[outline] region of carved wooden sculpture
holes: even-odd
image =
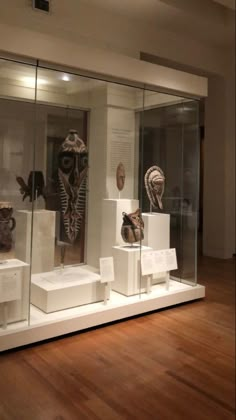
[[[86,147],[82,139],[80,139],[76,130],[71,130],[62,145],[59,152],[58,163],[58,174],[60,194],[61,211],[66,234],[72,244],[74,242],[80,230],[82,222],[84,218],[86,199],[86,178],[88,167],[88,155]]]
[[[158,208],[163,209],[162,198],[164,191],[165,183],[165,179],[163,171],[157,166],[151,166],[147,171],[144,178],[145,186],[146,190],[150,203],[154,208]]]
[[[116,181],[118,190],[120,191],[124,188],[125,180],[125,168],[122,162],[120,162],[117,167],[116,174]]]
[[[143,240],[144,236],[144,223],[141,214],[141,210],[137,209],[135,212],[128,214],[124,212],[122,213],[123,217],[123,221],[121,229],[121,235],[125,243],[126,242],[132,244],[139,241]]]
[[[20,186],[20,192],[23,196],[23,202],[27,196],[31,202],[35,200],[40,196],[44,196],[44,177],[42,171],[31,171],[29,175],[27,185],[25,182],[23,178],[18,176],[16,178],[17,181]]]
[[[7,252],[11,250],[13,241],[12,236],[12,232],[15,227],[16,223],[14,218],[12,216],[13,212],[13,208],[10,202],[0,202],[0,251],[3,252]]]

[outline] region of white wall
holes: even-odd
[[[205,109],[205,129],[204,152],[204,197],[203,206],[204,210],[203,221],[203,250],[205,255],[222,258],[230,258],[235,251],[235,74],[234,55],[229,54],[225,63],[225,76],[214,75],[210,75],[208,81],[209,95],[206,100]]]
[[[218,48],[209,47],[201,42],[196,41],[184,36],[158,29],[156,25],[152,25],[107,12],[94,6],[89,1],[69,0],[54,0],[52,3],[53,10],[51,15],[33,11],[30,6],[31,0],[12,0],[9,2],[2,2],[1,7],[0,22],[40,32],[46,35],[49,34],[70,41],[95,47],[103,47],[107,49],[138,58],[141,51],[188,64],[198,68],[204,67],[206,71],[224,73],[224,61],[221,57],[228,53]]]
[[[207,255],[229,258],[235,250],[234,230],[234,204],[235,178],[234,168],[235,164],[234,141],[234,126],[235,110],[232,85],[235,77],[232,64],[230,62],[230,50],[226,48],[220,48],[170,32],[158,29],[156,26],[119,16],[99,9],[87,3],[70,0],[53,1],[53,13],[48,15],[32,11],[29,0],[12,0],[1,5],[0,23],[14,25],[16,29],[15,35],[17,39],[17,28],[25,28],[40,32],[45,35],[49,34],[59,38],[86,46],[100,47],[134,57],[138,58],[141,51],[191,67],[197,71],[215,75],[211,82],[210,95],[207,106],[206,125],[206,136],[204,203],[205,210],[204,219],[204,250]],[[217,185],[220,185],[221,205],[219,205]],[[31,41],[32,45],[34,41],[32,37]],[[73,55],[73,47],[70,53]]]

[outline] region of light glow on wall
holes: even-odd
[[[29,87],[34,88],[36,83],[36,81],[35,77],[25,76],[26,77],[22,77],[22,79],[21,79],[24,83],[26,87]],[[37,84],[38,86],[45,85],[48,83],[45,79],[38,78],[37,80]]]

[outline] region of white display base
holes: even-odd
[[[33,343],[78,331],[141,314],[198,299],[205,298],[205,286],[198,285],[193,287],[185,284],[170,280],[170,286],[168,292],[165,288],[165,284],[153,285],[151,294],[145,294],[126,297],[111,290],[110,300],[107,305],[102,302],[47,314],[31,305],[31,312],[30,327],[24,323],[11,324],[8,329],[0,333],[0,351],[1,351]]]
[[[9,323],[23,320],[27,318],[28,314],[29,283],[29,265],[17,259],[9,259],[4,263],[0,265],[0,304],[1,308],[0,317],[0,324],[3,328],[7,328]]]
[[[55,212],[47,210],[35,210],[33,218],[33,233],[32,256],[32,273],[39,273],[53,270],[54,266],[55,238]],[[27,210],[21,210],[16,212],[16,230],[15,253],[16,257],[30,264],[31,238],[31,232],[32,212]]]
[[[108,257],[112,255],[112,247],[118,245],[126,245],[121,236],[121,228],[123,220],[122,216],[122,212],[130,213],[135,211],[139,206],[139,201],[134,199],[104,199],[102,205],[102,215],[101,238],[101,257]]]
[[[31,303],[48,313],[86,304],[101,301],[104,299],[104,286],[100,281],[100,276],[92,267],[86,266],[78,266],[74,267],[67,267],[63,269],[55,270],[51,272],[39,274],[33,274],[31,282]]]
[[[161,250],[170,248],[170,215],[161,213],[143,213],[142,216],[144,223],[144,239],[142,242],[144,246],[149,246],[155,250]],[[152,278],[152,283],[155,284],[168,281],[169,277],[169,273],[165,272],[160,273],[155,273]]]
[[[146,277],[141,277],[141,291],[140,288],[140,245],[135,245],[131,246],[126,244],[125,246],[117,246],[113,247],[112,251],[114,260],[114,267],[115,279],[111,286],[113,291],[114,290],[127,296],[135,295],[146,290]],[[141,252],[150,251],[152,248],[144,246],[141,247]]]

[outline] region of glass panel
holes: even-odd
[[[199,161],[198,124],[198,104],[194,101],[188,101],[181,98],[149,91],[145,91],[143,123],[143,139],[140,143],[140,158],[142,165],[140,197],[144,214],[144,223],[148,226],[145,230],[146,236],[145,243],[151,246],[154,250],[175,249],[177,257],[178,270],[171,270],[171,278],[180,281],[184,281],[194,285],[196,281],[196,255],[198,196],[198,165]],[[167,271],[153,275],[154,283],[165,282],[168,277]]]
[[[0,96],[7,98],[9,97],[17,99],[22,99],[28,101],[35,101],[36,72],[35,66],[8,61],[10,60],[0,59]],[[44,84],[44,81],[39,79],[38,83]]]
[[[182,273],[182,279],[195,285],[197,281],[197,242],[199,202],[199,173],[200,151],[199,122],[199,102],[195,101],[183,103],[183,177],[183,192],[182,215],[182,238],[183,242],[182,251],[182,258],[183,262]]]
[[[34,208],[31,291],[31,325],[49,318],[51,313],[58,312],[57,317],[65,316],[68,310],[81,311],[94,310],[99,307],[103,308],[107,292],[111,304],[140,293],[140,226],[133,233],[132,222],[137,223],[139,211],[138,191],[140,110],[143,104],[143,90],[46,69],[38,68],[38,80],[44,81],[37,86],[37,130],[35,148],[35,176],[42,180],[42,194],[35,199]],[[107,291],[101,280],[100,258],[113,258],[114,270],[114,280]],[[134,220],[130,215],[134,213]]]
[[[64,197],[60,189],[59,178],[59,165],[63,165],[69,162],[70,155],[64,157],[64,163],[60,157],[62,146],[71,129],[76,130],[86,146],[87,144],[87,112],[66,108],[37,104],[37,132],[35,150],[36,159],[35,160],[35,172],[38,178],[41,177],[44,187],[41,195],[35,202],[35,212],[37,209],[37,217],[44,219],[46,224],[46,214],[50,215],[54,214],[55,229],[51,233],[51,237],[47,239],[51,244],[51,255],[53,262],[46,264],[42,259],[37,271],[50,270],[61,265],[67,264],[84,263],[84,257],[85,217],[80,220],[80,234],[73,239],[73,247],[69,246],[71,235],[61,213],[61,206],[64,201]],[[41,247],[45,248],[46,255],[46,246],[49,250],[49,244],[42,237],[42,242]],[[38,240],[37,229],[34,233],[34,238]],[[34,242],[33,255],[37,248]],[[86,214],[86,205],[83,213]],[[39,263],[38,253],[36,257]],[[48,210],[48,212],[42,211],[43,209]],[[48,220],[49,226],[52,221]],[[47,232],[43,232],[45,237]],[[49,231],[49,228],[44,227]]]
[[[30,324],[34,325],[75,315],[103,311],[108,300],[110,308],[125,305],[132,295],[132,303],[143,297],[159,296],[160,290],[184,286],[181,282],[196,284],[196,241],[198,202],[198,172],[199,154],[198,131],[198,103],[181,98],[71,74],[0,60],[0,67],[0,303],[1,309],[0,322],[3,329],[26,325],[30,308]],[[149,277],[141,269],[141,260],[154,254],[159,264]],[[160,264],[161,258],[173,258],[170,249],[174,249],[177,256],[177,270]]]
[[[32,175],[34,148],[35,120],[35,105],[31,103],[0,99],[0,327],[0,334],[7,328],[14,329],[27,325],[29,310],[29,305],[31,242],[32,204],[32,191],[33,179]],[[19,92],[18,85],[15,92],[12,85],[12,90],[7,92],[17,98]],[[28,242],[28,248],[24,247],[24,241]],[[13,64],[11,68],[13,73]]]

